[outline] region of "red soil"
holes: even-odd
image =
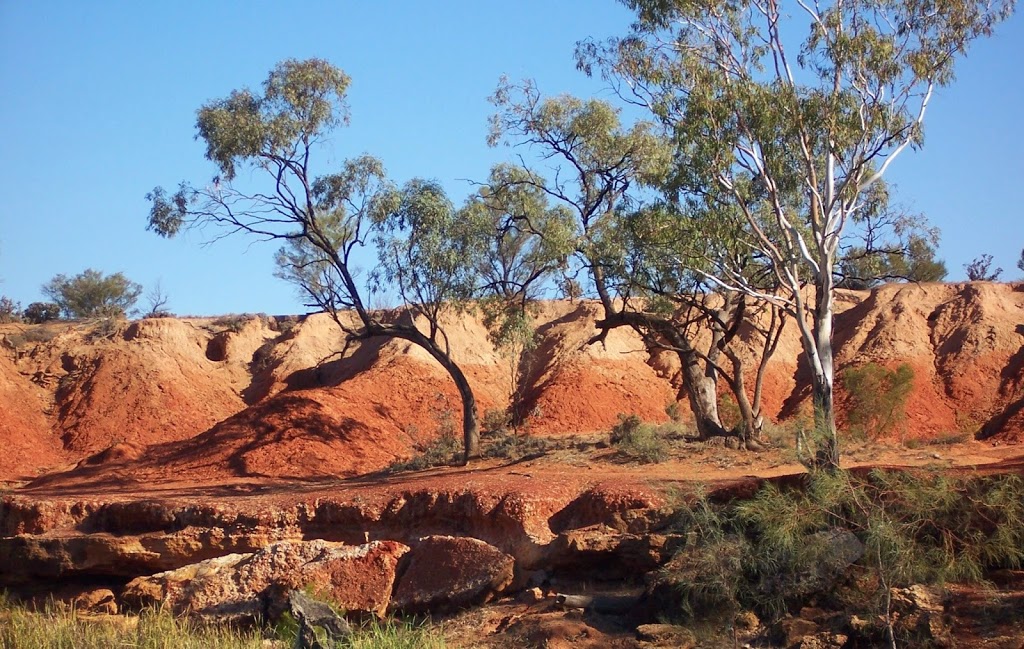
[[[16,340],[24,326],[0,326],[0,337],[9,341],[0,354],[0,443],[0,479],[17,480],[82,462],[71,474],[49,480],[160,483],[169,481],[222,482],[234,479],[315,478],[367,473],[409,455],[445,427],[461,428],[460,402],[450,378],[421,350],[401,341],[363,343],[342,360],[331,355],[344,346],[337,326],[324,316],[311,316],[286,331],[268,319],[255,319],[240,327],[207,320],[145,320],[99,335],[84,325],[59,325],[60,335],[39,344]],[[979,433],[995,442],[1016,443],[1024,436],[1024,284],[889,285],[868,293],[842,292],[835,333],[838,369],[871,361],[892,366],[906,361],[915,369],[915,384],[908,406],[907,437],[924,439],[950,433]],[[665,420],[665,406],[676,397],[679,378],[671,354],[648,355],[638,337],[628,330],[613,331],[604,344],[589,345],[600,309],[591,303],[545,303],[537,318],[540,344],[521,391],[526,397],[531,433],[554,436],[607,430],[620,413],[635,413],[648,420]],[[513,387],[511,365],[487,340],[486,331],[473,316],[447,324],[455,356],[474,386],[480,411],[506,406]],[[809,393],[796,327],[791,321],[765,379],[764,406],[770,418],[799,412]]]

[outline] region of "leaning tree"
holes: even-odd
[[[344,162],[336,172],[316,175],[313,162],[320,146],[336,129],[347,124],[349,117],[346,94],[350,79],[343,71],[321,59],[283,61],[270,72],[260,91],[242,89],[200,107],[197,118],[198,137],[206,143],[206,157],[216,164],[219,174],[203,187],[183,182],[172,194],[159,187],[150,192],[149,228],[168,238],[184,229],[212,225],[221,228],[221,236],[240,234],[284,243],[277,255],[278,275],[295,283],[310,303],[330,314],[350,342],[382,337],[404,339],[423,348],[448,372],[460,392],[463,406],[464,460],[478,456],[479,433],[475,399],[469,382],[455,360],[441,321],[446,308],[468,298],[473,293],[477,244],[439,185],[416,180],[399,189],[389,182],[380,161],[366,155]],[[402,296],[413,318],[389,320],[367,307],[369,292],[394,288]],[[375,247],[380,261],[376,273],[361,275],[357,272],[358,255],[369,247]],[[241,170],[251,171],[244,182],[235,182]]]

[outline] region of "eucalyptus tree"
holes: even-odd
[[[605,313],[593,342],[603,341],[612,328],[629,327],[640,333],[649,347],[670,349],[681,361],[682,389],[694,413],[698,434],[703,438],[730,434],[722,426],[717,405],[717,380],[723,371],[722,354],[730,358],[729,386],[739,390],[737,400],[744,412],[744,435],[755,429],[757,416],[745,393],[741,358],[731,346],[741,325],[749,321],[748,299],[738,294],[726,297],[684,267],[677,255],[708,254],[709,233],[690,227],[677,227],[683,221],[664,221],[665,210],[643,209],[639,198],[643,188],[659,188],[669,167],[669,150],[658,129],[646,121],[623,127],[617,110],[606,102],[562,96],[544,100],[531,82],[516,86],[503,82],[493,98],[499,112],[492,118],[491,145],[502,142],[530,148],[552,167],[550,179],[524,167],[503,185],[539,189],[570,211],[575,222],[572,252],[576,263],[585,271]],[[764,352],[771,355],[784,319],[770,317]],[[699,349],[696,341],[700,328],[713,331],[706,349]],[[658,245],[672,249],[672,255],[655,252]],[[763,377],[764,360],[758,375]]]
[[[833,406],[834,366],[832,344],[835,274],[843,239],[872,189],[905,151],[923,144],[923,121],[934,90],[953,81],[954,63],[977,37],[988,35],[1012,9],[1012,0],[981,2],[962,0],[842,0],[826,4],[797,0],[785,7],[777,0],[750,2],[623,0],[638,16],[628,36],[601,43],[584,41],[578,48],[578,65],[587,73],[599,68],[626,99],[649,108],[673,135],[675,147],[675,189],[709,205],[728,204],[743,212],[749,226],[748,247],[770,261],[783,292],[765,293],[740,272],[709,273],[710,282],[780,306],[794,316],[811,372],[818,427],[822,434],[820,461],[827,466],[838,467],[839,449]]]
[[[217,226],[221,237],[237,234],[284,243],[277,255],[278,275],[295,283],[312,305],[327,311],[346,335],[348,343],[380,337],[405,339],[425,349],[450,374],[462,397],[465,460],[478,456],[479,437],[474,395],[452,352],[440,320],[446,307],[468,297],[476,274],[471,242],[459,233],[454,209],[437,184],[417,180],[400,189],[389,182],[380,160],[365,155],[342,163],[338,171],[317,176],[312,161],[329,135],[349,121],[346,93],[351,79],[342,70],[321,59],[283,61],[270,72],[260,91],[243,89],[203,105],[197,112],[197,137],[206,143],[206,156],[220,172],[208,185],[196,186],[183,182],[172,194],[159,187],[146,196],[150,203],[149,228],[168,238],[187,228]],[[413,314],[426,320],[425,332],[413,321],[387,319],[368,308],[366,300],[371,289],[384,290],[387,285],[395,286]],[[359,252],[375,245],[380,263],[377,273],[359,273]]]
[[[134,306],[143,290],[141,285],[129,279],[121,272],[105,275],[100,271],[90,268],[72,277],[60,273],[42,286],[41,291],[54,302],[66,318],[122,317]]]
[[[488,181],[480,186],[475,194],[468,198],[462,210],[463,222],[476,227],[483,249],[478,258],[479,286],[478,303],[492,343],[508,362],[510,371],[509,410],[511,423],[522,420],[526,386],[524,380],[532,370],[537,339],[534,321],[536,301],[549,289],[558,272],[565,268],[572,249],[574,224],[571,213],[564,205],[552,205],[547,194],[529,181],[534,180],[528,171],[514,165],[500,164],[492,168]]]

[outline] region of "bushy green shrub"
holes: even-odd
[[[121,273],[106,275],[94,269],[88,269],[73,277],[59,274],[42,286],[42,292],[59,306],[61,312],[70,318],[123,317],[133,308],[142,291],[141,285],[130,280]]]
[[[509,412],[505,409],[492,408],[485,411],[480,421],[481,431],[484,436],[491,435],[501,435],[508,432],[512,423],[512,419]]]
[[[679,591],[683,618],[704,615],[729,615],[741,609],[755,610],[767,620],[779,617],[811,593],[814,578],[840,579],[842,575],[822,574],[841,534],[852,535],[864,546],[856,565],[875,576],[873,593],[863,593],[860,602],[872,602],[877,614],[888,589],[917,583],[940,584],[946,581],[981,581],[989,569],[1024,566],[1024,480],[1015,475],[965,478],[927,472],[889,472],[877,470],[859,478],[843,471],[811,473],[804,485],[785,487],[767,482],[751,500],[716,503],[700,492],[679,508],[679,526],[688,543],[664,570]]]
[[[849,400],[847,411],[847,420],[850,432],[856,436],[874,439],[900,432],[906,419],[906,403],[913,388],[914,374],[913,369],[905,363],[892,370],[875,363],[868,363],[859,367],[847,368],[842,374],[842,383]]]
[[[34,324],[40,324],[49,321],[58,319],[60,316],[60,306],[54,303],[34,302],[29,305],[25,310],[22,317],[28,322]]]
[[[664,461],[668,456],[668,446],[659,428],[645,423],[635,414],[618,414],[618,421],[613,427],[610,434],[611,444],[625,457],[641,463],[655,463]]]

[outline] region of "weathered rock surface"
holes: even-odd
[[[697,640],[693,632],[684,627],[668,624],[645,624],[636,628],[637,639],[641,641],[641,647],[670,647],[678,649],[694,649],[697,645]]]
[[[319,540],[304,542],[277,542],[255,553],[226,555],[174,570],[131,580],[121,596],[130,606],[167,605],[177,613],[188,611],[205,616],[233,618],[262,615],[272,603],[268,599],[295,589],[311,588],[351,613],[383,614],[390,599],[399,559],[409,548],[397,542],[383,541],[354,546]]]
[[[439,536],[430,536],[420,540],[408,554],[407,563],[394,594],[392,609],[411,612],[457,608],[487,602],[513,583],[515,559],[490,545],[474,538]]]

